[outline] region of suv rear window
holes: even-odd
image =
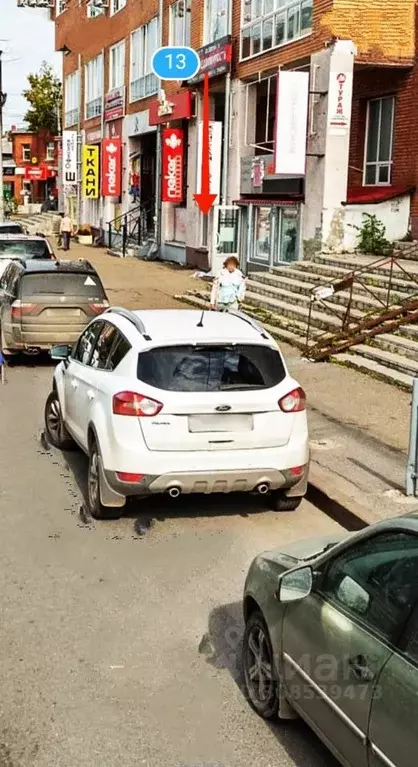
[[[0,240],[0,258],[23,258],[50,259],[52,258],[46,242],[41,240]]]
[[[104,290],[98,275],[86,273],[60,272],[44,272],[39,273],[23,275],[21,283],[21,295],[26,297],[44,295],[64,295],[73,297],[77,296],[92,300],[97,300],[101,301],[106,298]]]
[[[279,352],[269,347],[260,345],[207,345],[199,347],[191,345],[159,347],[139,354],[137,372],[138,379],[152,386],[163,390],[183,392],[195,392],[262,389],[274,387],[284,379],[286,374],[282,358]]]

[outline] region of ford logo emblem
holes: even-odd
[[[230,410],[231,410],[231,406],[227,405],[220,405],[215,408],[215,410],[218,412],[226,412]]]

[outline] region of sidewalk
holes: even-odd
[[[312,457],[311,484],[317,489],[367,523],[418,510],[418,499],[407,499],[404,494],[406,458],[409,438],[410,394],[387,384],[337,364],[305,362],[295,348],[280,344],[290,371],[306,390],[308,399]],[[139,261],[135,259],[118,259],[107,256],[106,251],[74,245],[70,255],[75,258],[88,258],[97,268],[103,280],[111,303],[132,308],[181,308],[182,304],[172,297],[191,288],[193,281],[191,271],[166,264]]]

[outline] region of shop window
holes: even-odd
[[[109,90],[111,90],[122,87],[124,84],[125,60],[125,42],[123,41],[111,47],[109,53]]]
[[[248,233],[249,239],[249,260],[271,267],[285,262],[289,263],[298,260],[299,248],[300,210],[299,206],[261,205],[250,206],[252,212],[249,218],[250,228]]]
[[[103,88],[103,73],[104,65],[103,54],[100,55],[88,62],[85,66],[85,119],[90,119],[101,115],[102,108]]]
[[[79,120],[80,88],[80,75],[78,70],[65,77],[64,86],[64,123],[67,128],[77,124]]]
[[[114,15],[115,14],[126,6],[126,0],[111,0],[110,9],[110,15]]]
[[[170,45],[177,46],[190,46],[191,36],[191,0],[178,0],[170,6]]]
[[[313,0],[242,0],[241,59],[246,59],[276,47],[284,45],[311,33],[313,21]]]
[[[55,147],[54,142],[51,142],[46,145],[46,152],[45,159],[50,162],[54,161],[55,157]]]
[[[205,42],[210,43],[218,40],[224,37],[228,34],[228,0],[206,0],[205,7]]]
[[[29,144],[23,144],[21,145],[22,153],[22,161],[26,162],[30,162],[31,158],[31,145]]]
[[[151,65],[152,56],[159,46],[159,26],[158,17],[155,17],[147,24],[134,31],[131,35],[131,52],[130,91],[130,101],[133,102],[153,95],[158,92],[158,81],[152,71]]]
[[[395,102],[394,97],[386,97],[369,101],[367,107],[367,120],[366,139],[364,185],[390,185],[392,176]]]

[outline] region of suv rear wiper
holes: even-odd
[[[254,389],[264,389],[265,387],[264,385],[248,384],[227,384],[220,387],[221,391],[225,391],[227,390],[231,391],[235,390],[237,391],[241,390]]]

